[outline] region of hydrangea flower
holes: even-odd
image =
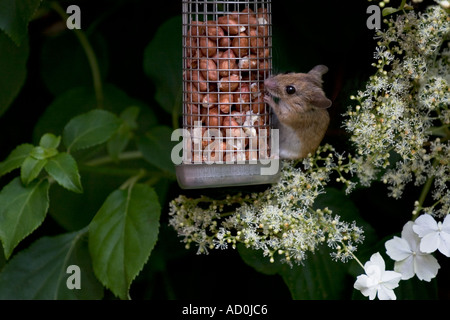
[[[364,269],[366,274],[359,275],[354,285],[354,289],[360,290],[362,294],[372,300],[377,296],[381,300],[395,300],[396,296],[393,290],[397,287],[399,282],[401,279],[401,274],[394,271],[385,271],[385,262],[381,255],[377,252],[371,256],[370,260],[364,264]]]
[[[420,243],[420,239],[413,229],[414,222],[410,221],[404,225],[401,235],[401,238],[395,237],[385,243],[387,254],[395,261],[394,271],[401,273],[403,281],[412,278],[415,274],[420,279],[428,282],[437,275],[438,270],[440,267],[436,259],[431,255],[427,253],[423,253],[419,248]]]
[[[430,214],[424,214],[416,219],[413,229],[418,235],[421,239],[420,245],[420,249],[422,252],[429,253],[433,252],[437,249],[443,254],[448,257],[450,257],[450,219],[448,214],[443,222],[437,222]]]

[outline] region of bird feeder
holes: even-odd
[[[183,162],[176,167],[178,181],[181,187],[186,189],[263,184],[277,182],[279,175],[277,153],[277,138],[272,129],[270,108],[264,102],[264,80],[270,76],[272,68],[271,3],[267,0],[259,1],[199,1],[182,1],[183,34]]]

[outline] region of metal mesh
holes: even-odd
[[[183,1],[183,126],[188,134],[184,148],[184,163],[241,163],[270,158],[270,130],[271,120],[269,107],[264,103],[264,80],[270,75],[272,67],[271,10],[271,1],[215,1],[200,0],[196,1]]]

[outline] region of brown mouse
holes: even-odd
[[[279,144],[280,158],[285,159],[299,159],[304,158],[310,153],[314,153],[321,142],[329,125],[330,119],[329,115],[326,109],[330,107],[332,103],[326,96],[322,88],[322,75],[328,71],[327,67],[323,65],[318,65],[307,73],[291,73],[275,75],[265,80],[264,84],[266,92],[264,100],[274,111],[274,128],[279,129]]]

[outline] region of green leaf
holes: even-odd
[[[269,275],[274,275],[279,273],[285,266],[278,260],[271,264],[269,258],[263,256],[261,250],[255,250],[248,248],[242,244],[238,244],[237,248],[240,255],[244,262],[248,265],[252,267],[257,271],[264,274]]]
[[[22,164],[21,169],[21,179],[23,184],[27,186],[29,184],[35,179],[36,179],[41,172],[44,167],[47,163],[47,159],[37,159],[31,156],[30,156],[26,158]]]
[[[48,132],[58,135],[62,132],[67,123],[73,118],[83,113],[86,113],[96,108],[97,104],[95,93],[92,87],[80,87],[71,89],[56,97],[52,103],[47,107],[34,128],[34,141],[37,143],[42,136]],[[110,84],[105,84],[103,88],[104,98],[104,110],[110,111],[116,114],[120,114],[124,109],[132,105],[140,108],[140,113],[138,121],[139,127],[147,129],[156,124],[156,116],[150,107],[138,100],[129,97],[125,92]]]
[[[156,87],[155,99],[161,106],[165,110],[170,113],[181,111],[182,85],[182,22],[181,17],[177,16],[168,20],[159,27],[153,39],[146,48],[144,54],[144,70],[148,77],[152,79]]]
[[[321,247],[313,253],[309,253],[307,258],[303,261],[303,265],[291,267],[278,261],[275,255],[275,262],[271,264],[268,258],[263,256],[262,251],[249,249],[242,245],[237,246],[240,254],[245,263],[252,267],[257,271],[267,275],[273,275],[277,274],[281,276],[289,289],[293,299],[308,300],[341,299],[346,286],[347,266],[342,263],[332,261],[327,247]]]
[[[3,162],[0,162],[0,177],[20,167],[24,161],[29,155],[33,149],[34,147],[33,145],[29,144],[24,144],[17,146]]]
[[[49,184],[47,180],[32,183],[26,187],[21,183],[20,178],[14,178],[0,193],[0,238],[3,244],[5,257],[9,258],[13,250],[17,245],[21,241],[38,227],[43,221],[47,213],[49,202],[48,196]]]
[[[382,14],[383,16],[387,16],[395,13],[399,11],[399,9],[391,7],[387,7],[382,10]]]
[[[113,114],[107,111],[101,110],[94,110],[74,118],[65,126],[63,133],[63,140],[68,150],[73,151],[87,148],[104,143],[117,131],[121,124],[121,120],[119,119]]]
[[[134,106],[126,109],[121,113],[120,117],[123,121],[122,125],[116,133],[112,137],[107,144],[107,149],[108,153],[113,159],[117,161],[120,153],[122,153],[126,148],[130,140],[133,136],[132,130],[136,130],[138,126],[136,122],[140,109]]]
[[[54,148],[46,148],[39,146],[37,146],[31,151],[30,156],[38,160],[44,160],[54,156],[58,154],[58,150]]]
[[[27,249],[20,252],[10,260],[0,274],[0,299],[29,300],[33,299],[40,300],[74,300],[101,299],[103,295],[103,288],[94,275],[88,248],[86,229],[53,237],[44,237],[36,241]],[[68,289],[67,282],[72,283],[70,277],[76,273],[68,272],[68,267],[76,264],[80,269],[80,289]]]
[[[153,189],[145,185],[138,184],[127,190],[116,190],[109,196],[94,218],[89,226],[89,247],[93,262],[94,271],[98,279],[117,296],[123,299],[129,298],[129,290],[131,283],[146,263],[157,241],[161,208],[158,201],[157,196]]]
[[[328,249],[324,247],[308,255],[302,266],[296,266],[292,268],[286,268],[280,273],[291,293],[293,299],[300,300],[331,300],[342,299],[347,284],[346,279],[347,273],[345,264],[338,262],[334,262],[330,257]]]
[[[45,166],[45,169],[51,177],[55,179],[58,184],[71,191],[78,193],[82,193],[83,191],[78,170],[77,164],[74,158],[70,154],[64,153],[60,153],[54,157],[50,158]]]
[[[28,32],[28,24],[36,11],[39,7],[41,0],[2,0],[0,3],[0,29],[4,30],[19,47],[27,36]]]
[[[27,71],[27,67],[26,65],[29,53],[28,41],[25,41],[21,46],[16,46],[10,38],[8,38],[6,34],[0,31],[0,90],[0,116],[5,112],[14,100],[25,82]],[[0,5],[0,20],[3,13]]]
[[[42,148],[51,149],[49,148],[56,149],[59,147],[61,141],[61,137],[59,136],[55,136],[54,134],[48,133],[42,136],[39,144]]]
[[[175,167],[171,159],[171,152],[176,143],[176,142],[171,141],[172,128],[165,126],[160,126],[152,128],[145,136],[138,138],[138,147],[146,160],[153,165],[175,176]]]

